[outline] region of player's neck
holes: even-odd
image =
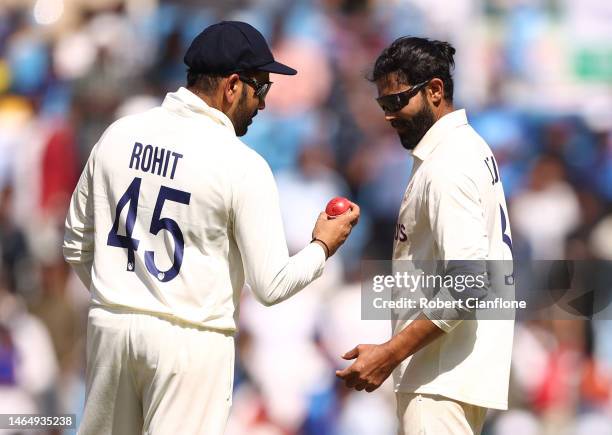
[[[456,110],[452,104],[444,103],[443,103],[439,105],[439,107],[434,112],[435,120],[437,121],[444,116]]]
[[[209,107],[222,111],[220,104],[218,104],[215,100],[214,96],[209,95],[194,87],[187,87],[188,90],[198,97],[208,105]]]

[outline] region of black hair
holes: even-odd
[[[210,93],[215,90],[219,83],[223,77],[222,75],[206,73],[195,71],[191,69],[188,69],[187,74],[187,87],[194,87],[200,90],[205,93]]]
[[[451,103],[453,99],[453,80],[450,72],[454,67],[454,61],[453,56],[456,50],[447,42],[415,37],[401,37],[396,40],[380,54],[376,61],[369,80],[375,82],[392,73],[396,73],[399,83],[413,85],[435,78],[441,79],[444,85],[444,99]]]

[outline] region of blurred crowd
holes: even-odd
[[[382,435],[395,433],[395,401],[389,382],[373,394],[351,392],[335,381],[334,370],[344,365],[339,356],[359,343],[378,343],[390,338],[390,321],[361,321],[359,272],[361,259],[390,259],[397,212],[413,164],[375,102],[376,89],[364,79],[380,51],[396,37],[407,34],[447,40],[456,47],[455,105],[466,108],[471,125],[492,145],[509,201],[515,257],[539,259],[612,260],[612,7],[604,2],[548,0],[457,0],[453,2],[413,0],[1,0],[0,15],[0,413],[81,413],[84,396],[84,348],[88,293],[63,261],[60,247],[68,201],[90,150],[113,119],[158,105],[166,94],[185,84],[186,69],[181,59],[191,39],[206,26],[226,18],[248,21],[265,34],[279,60],[299,69],[296,77],[274,76],[266,108],[256,118],[243,140],[267,159],[276,176],[289,248],[294,253],[308,242],[317,215],[332,196],[347,196],[361,205],[362,218],[346,246],[329,262],[323,277],[295,298],[269,309],[257,304],[247,291],[242,302],[233,405],[227,435]],[[484,434],[612,434],[612,319],[612,309],[603,310],[591,321],[535,320],[517,323],[509,412],[490,412]]]

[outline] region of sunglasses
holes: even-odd
[[[240,75],[239,74],[239,79],[243,82],[253,86],[255,90],[255,94],[259,99],[263,101],[266,97],[266,96],[270,89],[273,82],[267,81],[269,82],[260,83],[255,79]]]
[[[379,97],[376,100],[383,111],[387,113],[394,113],[399,111],[409,103],[410,99],[416,95],[429,81],[429,80],[420,83],[413,86],[407,90],[397,93],[387,95]]]

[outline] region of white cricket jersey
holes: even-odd
[[[322,274],[325,261],[325,251],[317,244],[310,244],[294,256],[289,257],[282,224],[277,191],[271,170],[264,159],[237,139],[230,119],[186,89],[181,87],[177,92],[168,94],[162,105],[143,113],[122,118],[110,126],[93,149],[73,195],[67,218],[63,249],[65,258],[90,286],[92,304],[171,316],[206,327],[229,331],[235,330],[240,293],[246,280],[257,298],[268,306],[290,297]]]
[[[506,203],[498,169],[492,151],[482,138],[469,126],[464,110],[458,110],[444,116],[435,123],[413,151],[414,162],[412,175],[401,205],[396,231],[393,260],[512,260],[511,236]],[[393,373],[396,391],[436,394],[484,407],[506,409],[514,325],[513,320],[487,320],[453,321],[430,318],[436,325],[445,331],[444,335],[404,361]],[[411,321],[405,320],[394,323],[394,334],[400,332]]]

